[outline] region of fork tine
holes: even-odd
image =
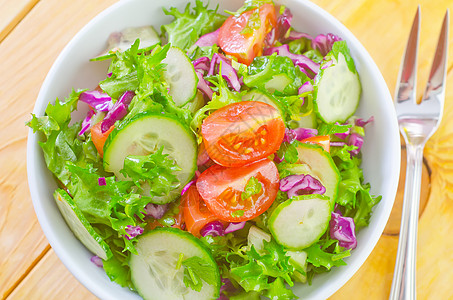
[[[439,37],[438,42],[433,61],[427,85],[424,93],[423,100],[427,100],[434,94],[438,94],[443,95],[445,90],[446,75],[447,67],[448,38],[449,18],[449,11],[447,8],[443,22],[441,31]],[[442,100],[445,98],[442,96],[437,99]]]
[[[405,53],[400,67],[395,94],[395,98],[397,102],[401,102],[412,99],[415,100],[416,92],[416,72],[417,66],[418,46],[420,23],[420,4],[418,6],[406,47]]]

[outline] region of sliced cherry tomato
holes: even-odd
[[[231,222],[239,222],[252,219],[261,214],[271,206],[277,195],[279,187],[279,176],[278,171],[274,163],[270,160],[266,158],[259,161],[243,166],[229,168],[217,165],[211,167],[201,174],[197,181],[197,188],[202,198],[211,212],[221,220]],[[261,184],[261,188],[259,192],[250,196],[243,201],[242,195],[248,182],[252,176]]]
[[[313,143],[322,146],[325,151],[330,152],[330,136],[328,135],[325,135],[321,136],[317,136],[311,137],[301,140],[301,142],[306,143]]]
[[[275,8],[273,4],[267,3],[258,8],[247,11],[238,16],[230,16],[220,28],[218,38],[220,47],[224,52],[237,58],[239,62],[249,65],[253,61],[254,57],[261,55],[263,50],[264,41],[266,36],[276,24],[277,20]]]
[[[106,141],[109,135],[113,130],[114,129],[114,125],[111,126],[106,132],[102,133],[101,127],[102,121],[92,126],[91,131],[91,138],[95,146],[101,157],[103,157],[103,148]]]
[[[219,109],[206,118],[203,123],[201,131],[204,141],[205,148],[212,160],[220,165],[229,167],[234,166],[240,166],[267,157],[277,151],[284,138],[285,126],[279,112],[272,106],[265,103],[254,101],[246,101],[231,104]]]
[[[184,194],[181,200],[181,204],[187,232],[188,231],[197,237],[200,237],[200,230],[206,225],[211,222],[218,220],[216,216],[210,212],[205,203],[201,198],[196,187],[193,184]]]

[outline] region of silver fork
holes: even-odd
[[[421,103],[416,104],[416,77],[418,45],[420,22],[420,6],[418,6],[401,65],[399,73],[395,96],[395,106],[400,130],[406,142],[407,152],[407,165],[404,198],[398,247],[393,280],[389,299],[393,300],[400,299],[416,299],[416,283],[415,285],[417,235],[423,150],[426,142],[437,129],[441,120],[444,105],[447,62],[449,11],[445,14],[429,78]]]

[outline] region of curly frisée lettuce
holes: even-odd
[[[40,135],[40,144],[47,167],[55,177],[59,188],[55,194],[60,211],[77,238],[102,261],[102,267],[111,280],[136,292],[145,299],[297,299],[291,288],[297,284],[311,284],[316,275],[344,265],[360,240],[355,239],[357,231],[369,224],[373,209],[382,197],[370,194],[371,187],[364,179],[361,163],[366,126],[372,126],[372,117],[366,121],[353,116],[361,94],[360,79],[346,41],[330,33],[312,37],[291,27],[291,10],[270,0],[248,0],[235,12],[220,13],[197,0],[181,12],[176,8],[163,9],[163,13],[174,18],[169,24],[162,24],[160,34],[152,27],[146,28],[153,38],[141,44],[141,29],[132,28],[120,33],[122,45],[91,60],[93,64],[100,60],[111,60],[106,75],[94,90],[73,90],[66,99],[49,103],[43,116],[33,115],[27,125]],[[274,20],[262,30],[263,14]],[[85,116],[73,121],[71,114],[77,110]],[[246,52],[228,51],[234,44]]]

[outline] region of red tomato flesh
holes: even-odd
[[[229,222],[238,222],[250,220],[261,214],[271,206],[277,195],[279,187],[279,176],[278,171],[274,163],[267,158],[241,167],[235,167],[229,168],[217,165],[212,166],[201,174],[196,183],[197,188],[201,196],[208,208],[218,219]],[[242,194],[248,181],[253,176],[261,183],[261,191],[244,200],[242,198]]]
[[[231,104],[219,109],[206,118],[203,123],[201,130],[206,150],[213,161],[220,165],[230,167],[235,166],[239,166],[256,161],[269,156],[278,150],[283,140],[285,131],[285,126],[279,112],[272,106],[265,103],[254,101],[245,101]]]
[[[218,218],[208,210],[204,201],[201,199],[197,189],[193,184],[182,196],[180,210],[182,207],[183,214],[186,230],[193,234],[195,237],[201,237],[200,230],[210,222],[218,220]]]
[[[247,11],[238,16],[230,16],[220,28],[218,38],[220,48],[226,53],[237,58],[239,62],[249,65],[253,61],[254,57],[261,55],[262,53],[264,42],[266,36],[276,24],[277,20],[274,4],[267,3],[258,8]],[[258,12],[259,27],[255,28],[250,28],[252,33],[242,33],[247,26],[251,18],[255,18]]]

